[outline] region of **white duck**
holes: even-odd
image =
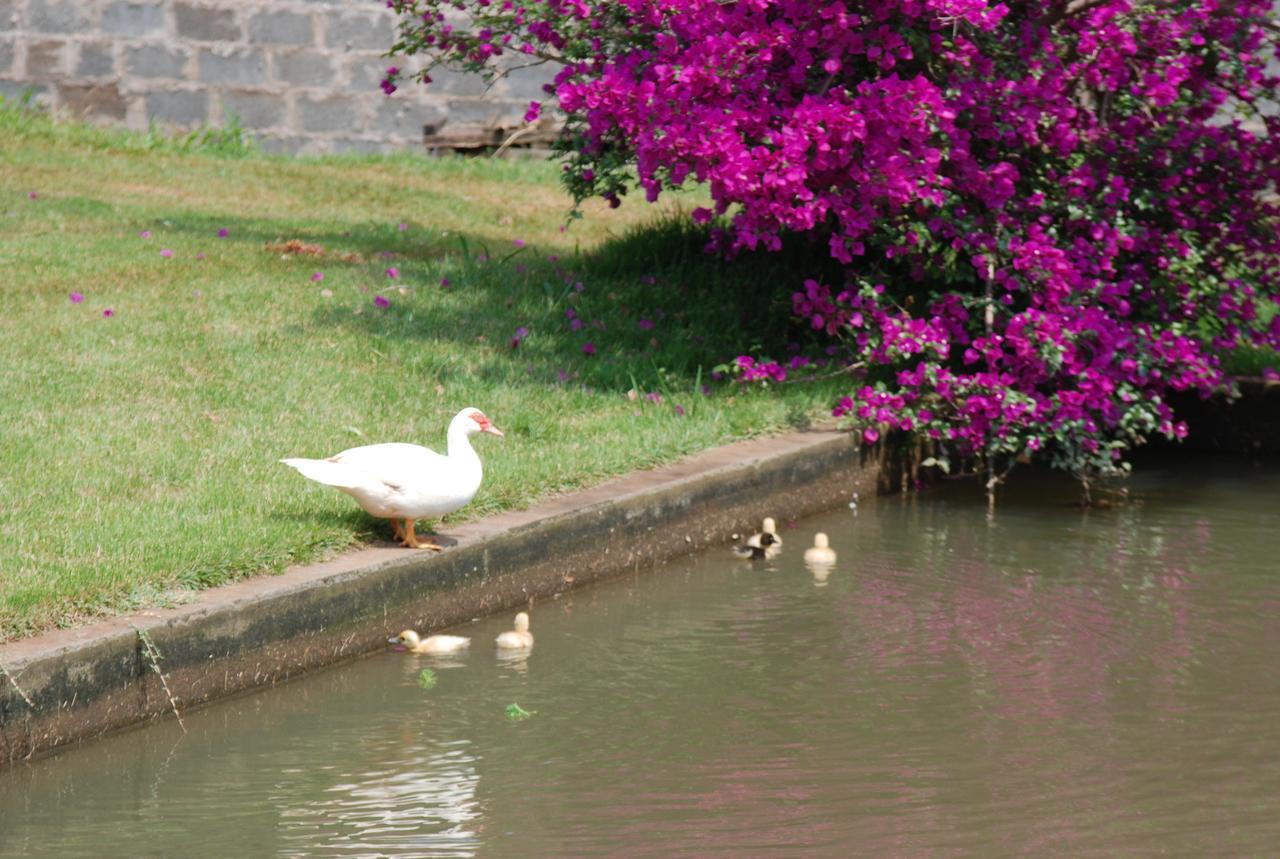
[[[376,517],[392,519],[395,535],[406,547],[442,550],[434,541],[418,539],[414,520],[440,517],[459,509],[471,501],[482,482],[482,464],[470,443],[470,437],[486,432],[502,437],[503,433],[477,408],[465,408],[449,424],[446,456],[422,446],[404,443],[386,443],[351,448],[326,459],[289,458],[280,460],[308,478],[352,495],[364,510]]]
[[[515,616],[513,630],[506,631],[497,636],[496,641],[498,648],[509,650],[526,650],[533,647],[533,637],[529,631],[529,617],[527,613],[521,612]]]
[[[455,653],[467,648],[470,643],[470,637],[447,635],[433,635],[422,640],[414,630],[404,630],[399,635],[388,638],[388,644],[400,644],[405,646],[409,652],[421,654],[444,654]]]

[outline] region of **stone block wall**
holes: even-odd
[[[393,44],[395,19],[382,0],[0,0],[0,94],[12,99],[29,90],[48,107],[142,131],[152,122],[181,130],[224,125],[233,113],[267,151],[311,154],[350,151],[385,151],[421,147],[425,137],[434,147],[498,141],[522,125],[522,114],[552,73],[544,67],[516,72],[487,89],[478,77],[440,73],[428,88],[408,83],[388,99],[377,85],[390,60],[380,55]]]

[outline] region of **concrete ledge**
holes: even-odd
[[[143,635],[158,649],[169,691],[185,709],[385,647],[386,637],[404,628],[434,630],[560,592],[596,579],[650,565],[727,540],[729,533],[749,527],[765,515],[793,517],[821,511],[848,500],[852,492],[874,493],[887,469],[860,449],[848,434],[814,431],[738,443],[698,454],[672,466],[637,473],[521,511],[501,514],[444,532],[457,545],[439,554],[395,548],[368,548],[326,562],[203,592],[196,602],[178,608],[140,612],[81,628],[54,632],[0,646],[0,663],[11,677],[0,676],[0,766],[113,730],[172,713],[169,698],[145,651]]]

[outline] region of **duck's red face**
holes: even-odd
[[[482,412],[475,410],[470,413],[468,417],[477,424],[482,432],[493,434],[500,437],[504,437],[504,433],[497,428]]]

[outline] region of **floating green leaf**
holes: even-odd
[[[419,686],[425,690],[429,690],[435,687],[437,683],[437,677],[434,671],[428,668],[423,668],[419,674],[417,681]]]
[[[508,705],[505,712],[508,720],[513,721],[521,721],[529,718],[536,714],[537,711],[529,711],[524,709],[517,703],[513,703]]]

